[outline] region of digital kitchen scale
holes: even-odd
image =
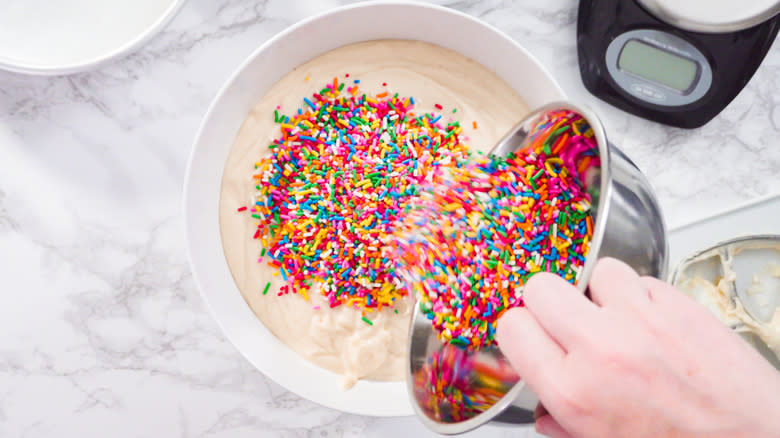
[[[579,5],[577,35],[578,59],[583,83],[592,94],[609,103],[635,115],[666,124],[686,128],[694,128],[704,125],[729,104],[749,81],[771,47],[780,27],[780,0],[581,0]]]

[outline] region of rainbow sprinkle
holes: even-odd
[[[431,113],[417,115],[413,113],[414,99],[384,92],[372,97],[360,93],[357,85],[349,86],[335,78],[332,82],[303,100],[304,105],[290,116],[274,112],[275,121],[280,124],[281,136],[270,144],[271,153],[256,164],[253,178],[257,191],[248,213],[258,221],[254,238],[261,240],[270,266],[277,268],[286,283],[277,294],[299,293],[306,298],[312,289],[327,297],[330,308],[345,304],[367,312],[389,306],[407,293],[395,271],[395,261],[392,257],[393,247],[387,243],[396,219],[408,202],[416,196],[422,183],[436,181],[442,168],[455,167],[468,157],[467,149],[460,141],[461,128],[458,122],[445,124],[438,122],[441,116]]]
[[[478,155],[462,167],[449,169],[449,178],[424,189],[417,201],[405,206],[403,224],[397,228],[399,267],[419,300],[420,310],[429,318],[442,341],[468,349],[477,349],[495,344],[495,323],[505,310],[522,304],[522,288],[530,276],[541,271],[552,272],[575,284],[584,264],[592,235],[591,196],[584,190],[578,175],[598,162],[596,145],[591,131],[580,117],[568,112],[563,112],[540,123],[539,133],[528,147],[506,158]]]

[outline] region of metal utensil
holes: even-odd
[[[525,424],[534,422],[533,413],[539,400],[514,371],[498,348],[490,347],[474,352],[468,352],[451,345],[443,345],[419,308],[415,306],[410,333],[410,361],[407,370],[407,385],[414,411],[427,427],[440,434],[456,434],[465,432],[491,421],[508,424]],[[593,239],[577,287],[584,292],[597,259],[609,256],[623,260],[643,275],[665,278],[667,263],[668,245],[664,223],[657,201],[649,184],[641,172],[619,149],[608,143],[601,123],[590,110],[565,102],[557,102],[537,109],[511,130],[490,152],[495,155],[504,156],[523,149],[538,132],[537,127],[552,114],[564,110],[572,111],[581,115],[594,131],[601,165],[590,168],[581,178],[592,199],[594,222]],[[459,405],[434,396],[425,389],[430,383],[463,398]]]

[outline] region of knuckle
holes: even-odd
[[[591,399],[592,394],[590,394],[586,386],[579,383],[572,383],[565,388],[559,388],[556,395],[558,408],[564,416],[571,418],[582,418],[587,416],[589,411],[587,400]]]
[[[620,263],[615,259],[610,257],[606,257],[598,260],[594,267],[592,276],[596,277],[608,271],[616,265],[614,264]]]

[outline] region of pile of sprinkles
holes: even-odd
[[[554,273],[575,284],[584,264],[593,232],[590,195],[583,187],[580,177],[591,167],[600,164],[592,131],[581,116],[568,111],[561,111],[539,121],[527,147],[505,158],[477,155],[462,167],[448,169],[449,177],[424,189],[417,201],[405,206],[403,224],[396,229],[399,260],[398,268],[419,300],[420,309],[430,320],[442,341],[467,349],[478,349],[495,344],[495,323],[505,310],[522,304],[522,288],[531,275],[544,270]]]
[[[310,291],[317,291],[323,295],[331,308],[344,304],[363,311],[366,324],[372,323],[364,314],[389,306],[408,293],[396,272],[392,246],[387,243],[399,214],[408,202],[418,194],[420,185],[436,181],[443,168],[456,167],[467,159],[468,152],[460,137],[461,127],[457,121],[445,122],[439,113],[413,113],[414,99],[384,92],[371,96],[360,93],[357,79],[351,86],[334,78],[333,82],[303,100],[304,105],[289,117],[276,111],[274,115],[282,134],[269,145],[270,153],[256,163],[253,176],[256,192],[248,211],[257,222],[254,238],[261,240],[263,249],[260,260],[276,268],[286,283],[277,294],[297,293],[307,298]],[[268,293],[270,282],[262,293]]]

